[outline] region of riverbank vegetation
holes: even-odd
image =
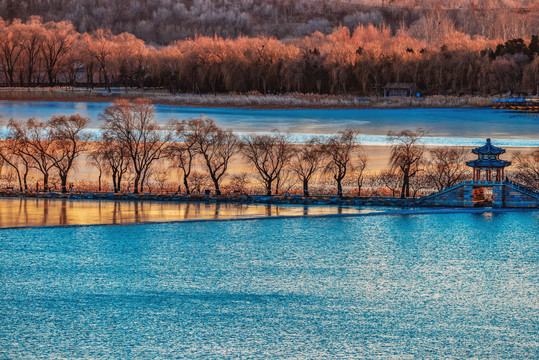
[[[7,135],[0,143],[0,181],[3,187],[25,191],[45,191],[51,189],[74,190],[69,180],[76,170],[95,175],[75,184],[77,191],[144,192],[198,194],[207,192],[218,194],[264,194],[268,196],[286,193],[308,197],[312,195],[362,196],[388,196],[413,197],[446,188],[471,177],[465,162],[470,153],[466,148],[428,147],[422,145],[422,139],[427,133],[421,129],[388,133],[388,140],[392,145],[386,170],[374,172],[368,170],[369,154],[357,141],[358,129],[345,129],[333,136],[311,138],[301,144],[293,142],[290,135],[276,132],[240,136],[232,131],[220,128],[211,118],[202,117],[185,120],[172,120],[165,125],[158,125],[154,116],[154,108],[146,98],[133,101],[119,100],[107,108],[101,116],[102,128],[100,132],[87,131],[89,120],[79,115],[55,116],[45,123],[30,118],[27,122],[8,121]],[[511,178],[531,187],[538,187],[539,149],[531,152],[517,153],[513,160],[513,172],[507,173]]]
[[[294,2],[275,1],[268,3],[264,11],[280,14],[266,17],[276,19],[287,18],[292,26],[300,26],[292,21],[324,13],[333,19],[324,26],[308,20],[306,30],[288,31],[286,38],[269,30],[251,30],[257,24],[264,26],[270,22],[254,23],[235,34],[227,33],[228,26],[218,25],[220,16],[207,21],[213,25],[201,28],[194,26],[189,34],[179,30],[162,31],[175,38],[162,39],[158,32],[140,31],[141,27],[109,21],[103,15],[91,24],[83,25],[78,18],[51,16],[43,7],[27,5],[22,11],[12,2],[1,2],[10,16],[0,23],[0,84],[11,87],[49,87],[64,86],[92,88],[98,86],[117,93],[121,88],[164,89],[174,94],[283,94],[287,93],[374,96],[382,94],[382,87],[388,83],[414,83],[423,95],[467,95],[536,94],[539,77],[539,38],[535,36],[539,21],[536,5],[531,1],[524,10],[492,4],[480,6],[469,3],[469,7],[385,8],[347,13],[348,6],[358,6],[330,0]],[[212,2],[196,1],[185,7],[186,11],[209,10],[189,19],[200,19],[206,14],[219,13],[221,8],[239,8],[258,21],[265,17],[255,2],[224,1],[217,5]],[[189,21],[166,22],[156,18],[149,26],[188,26]],[[102,14],[110,14],[107,9],[119,6],[116,1],[100,4]],[[130,11],[138,13],[132,2],[121,7],[123,16]],[[74,15],[87,6],[74,1]],[[155,11],[156,16],[175,16],[176,12]],[[156,3],[145,5],[144,10],[154,7],[161,9]],[[44,14],[44,19],[29,15]],[[19,15],[25,20],[12,18]]]

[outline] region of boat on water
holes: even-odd
[[[498,99],[492,101],[492,109],[500,109],[520,111],[531,112],[539,112],[539,98],[514,98],[510,99]]]

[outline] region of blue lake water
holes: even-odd
[[[538,211],[502,212],[280,219],[96,227],[1,230],[0,240],[0,358],[213,359],[437,359],[458,358],[499,359],[537,359],[539,354],[539,215]]]
[[[496,139],[499,146],[539,146],[539,114],[521,113],[496,110],[488,108],[463,109],[371,109],[333,110],[265,110],[218,108],[202,108],[156,105],[156,117],[162,124],[172,118],[179,119],[186,119],[204,114],[215,119],[218,124],[238,132],[266,132],[276,129],[300,135],[311,134],[331,134],[349,127],[359,128],[364,136],[361,141],[365,144],[378,144],[385,143],[385,136],[389,130],[396,131],[421,127],[431,130],[426,144],[476,145],[488,137]],[[5,120],[11,118],[22,120],[33,117],[43,120],[49,119],[51,115],[80,113],[91,118],[93,127],[98,128],[100,124],[99,115],[108,104],[104,103],[44,102],[11,101],[0,101],[0,112]]]

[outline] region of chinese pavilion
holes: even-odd
[[[511,165],[511,162],[500,160],[499,157],[501,154],[505,153],[505,149],[499,148],[492,145],[490,138],[486,138],[486,144],[481,147],[472,150],[473,153],[478,155],[478,159],[466,162],[467,165],[473,168],[473,181],[482,181],[491,182],[493,181],[500,182],[504,180],[504,167]]]

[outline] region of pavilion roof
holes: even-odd
[[[475,154],[488,155],[488,154],[497,155],[505,153],[505,149],[499,148],[495,146],[494,147],[491,143],[490,137],[486,139],[486,144],[471,151]]]
[[[466,162],[466,166],[467,165],[471,167],[486,168],[502,168],[511,165],[511,162],[506,161],[498,159],[479,159],[475,160]]]

